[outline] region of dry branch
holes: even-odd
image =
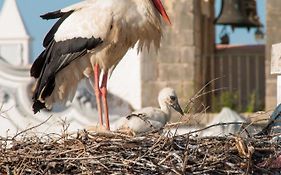
[[[266,160],[276,157],[281,151],[280,145],[270,142],[271,137],[262,137],[242,138],[238,136],[197,138],[189,135],[175,136],[171,138],[158,134],[157,132],[142,136],[129,136],[119,133],[90,133],[85,130],[74,135],[61,136],[55,135],[48,135],[37,137],[24,135],[20,135],[9,141],[0,138],[0,174],[248,174],[270,174],[281,170],[272,169],[258,166]]]

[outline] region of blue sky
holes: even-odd
[[[18,5],[29,33],[32,37],[32,58],[34,59],[41,52],[42,48],[41,44],[44,37],[54,22],[55,21],[50,21],[42,20],[39,16],[47,12],[56,10],[79,1],[80,0],[18,0]],[[230,39],[232,44],[256,44],[254,37],[254,30],[252,29],[249,34],[246,29],[236,29],[233,34],[229,27],[229,30],[231,33]],[[262,23],[265,24],[265,6],[266,0],[257,0],[258,6],[258,12],[261,19]],[[221,0],[216,0],[216,6],[219,10]],[[219,34],[221,27],[217,27],[216,33]],[[4,0],[0,0],[0,6],[1,8]],[[219,41],[217,37],[217,42]]]

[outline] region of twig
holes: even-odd
[[[13,140],[20,135],[29,131],[33,129],[37,128],[41,126],[50,120],[53,116],[52,115],[49,117],[44,121],[39,124],[24,130],[18,133],[14,136],[12,137],[12,141]]]

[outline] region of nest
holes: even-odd
[[[92,133],[83,131],[72,135],[66,134],[60,135],[50,134],[46,134],[42,136],[31,135],[19,136],[10,139],[2,138],[0,144],[0,174],[87,174],[269,174],[281,171],[272,166],[272,161],[277,157],[281,150],[279,145],[270,141],[271,137],[267,136],[263,137],[243,138],[239,136],[213,137],[197,138],[188,134],[180,136],[167,137],[162,135],[157,132],[141,136],[130,136],[119,133]]]

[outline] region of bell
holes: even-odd
[[[219,16],[216,18],[215,22],[216,24],[227,25],[231,25],[233,29],[234,28],[239,27],[245,27],[249,29],[249,28],[254,27],[261,27],[263,26],[260,21],[258,16],[257,15],[256,4],[256,0],[222,0],[222,7]]]

